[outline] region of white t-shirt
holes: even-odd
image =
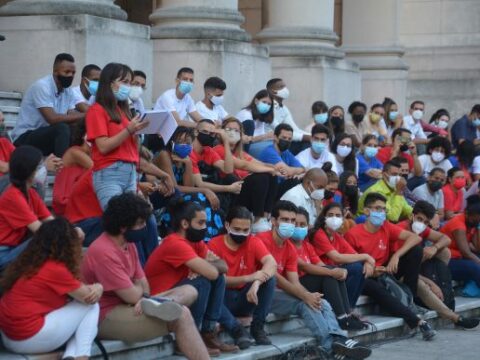
[[[253,117],[251,111],[247,109],[243,109],[238,113],[237,113],[235,117],[240,121],[243,122],[247,120],[253,120]],[[258,136],[263,135],[267,132],[265,127],[265,123],[257,120],[254,120],[255,127],[253,136]]]
[[[222,105],[213,105],[213,109],[209,109],[203,101],[198,101],[196,104],[196,108],[199,113],[202,117],[204,119],[209,119],[221,123],[224,119],[228,117],[228,114]]]
[[[179,115],[180,119],[193,122],[193,120],[187,115],[197,110],[193,100],[189,94],[185,94],[182,99],[178,99],[176,95],[176,89],[174,88],[166,91],[158,98],[155,104],[154,110],[161,111],[169,111],[171,112],[176,111]]]
[[[302,182],[286,192],[281,198],[281,200],[285,200],[290,201],[298,207],[304,207],[307,211],[309,215],[309,221],[311,225],[316,221],[317,215],[317,211],[314,200],[311,198],[304,188]]]
[[[72,88],[72,91],[74,95],[75,101],[75,105],[79,104],[80,103],[86,103],[89,105],[93,105],[95,102],[95,96],[90,96],[90,98],[89,99],[85,98],[83,94],[80,89],[80,85],[77,86]]]
[[[281,106],[277,101],[274,101],[274,119],[272,123],[273,124],[269,124],[269,129],[270,127],[273,131],[278,124],[284,123],[289,124],[293,129],[293,134],[292,141],[301,141],[304,135],[310,135],[309,133],[300,129],[295,122],[293,118],[291,113],[286,105]]]
[[[333,165],[332,170],[336,168],[337,171],[336,172],[339,177],[344,171],[344,167],[342,162],[341,164],[334,155],[334,161]],[[355,172],[358,178],[359,168],[359,163],[357,158],[354,160],[356,161],[356,165]]]
[[[408,116],[404,116],[403,123],[403,127],[409,130],[412,134],[415,139],[427,139],[427,137],[422,128],[420,121],[416,122],[411,115],[406,115]]]
[[[335,156],[331,152],[326,149],[320,154],[318,160],[313,157],[311,148],[307,148],[296,155],[296,159],[301,163],[303,167],[307,169],[316,168],[320,168],[327,162],[332,162],[332,171],[337,172]]]
[[[418,199],[427,201],[432,204],[435,208],[436,210],[443,209],[444,209],[444,197],[442,189],[437,191],[432,195],[430,192],[427,184],[424,184],[417,187],[413,190],[413,195],[417,197]]]
[[[426,154],[422,155],[421,154],[418,158],[419,162],[422,167],[424,177],[428,177],[428,176],[432,169],[437,167],[441,168],[446,172],[453,167],[451,163],[448,159],[444,159],[441,163],[435,164],[432,160],[430,155]]]

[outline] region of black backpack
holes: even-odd
[[[424,262],[421,267],[421,274],[426,277],[433,281],[441,290],[443,294],[444,298],[444,304],[448,307],[453,311],[455,311],[455,295],[452,284],[452,277],[449,268],[445,263],[438,259],[433,258]]]

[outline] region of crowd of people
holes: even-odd
[[[194,86],[194,70],[185,66],[178,71],[174,86],[159,96],[153,110],[170,113],[178,126],[170,139],[141,133],[147,124],[142,96],[148,82],[145,73],[114,62],[102,68],[93,64],[83,67],[79,86],[71,88],[76,71],[74,57],[64,53],[56,56],[52,73],[36,81],[24,94],[15,128],[0,139],[0,332],[3,345],[10,351],[27,354],[49,352],[65,344],[63,358],[88,359],[94,338],[138,343],[174,332],[177,352],[190,359],[204,359],[272,342],[264,327],[268,313],[300,316],[327,357],[362,359],[369,357],[372,349],[348,337],[348,332],[368,329],[371,325],[354,310],[361,294],[369,295],[387,314],[403,318],[412,331],[420,331],[424,340],[432,340],[437,333],[422,316],[422,307],[431,309],[464,330],[477,327],[479,319],[460,316],[455,310],[451,279],[461,282],[471,296],[480,296],[480,152],[480,103],[455,122],[444,108],[435,111],[429,121],[425,117],[425,103],[416,99],[403,116],[393,98],[369,106],[356,100],[347,109],[318,100],[311,105],[311,121],[303,131],[287,106],[289,90],[282,78],[270,79],[234,117],[222,106],[228,85],[216,76],[204,81],[204,97],[196,103],[190,94]],[[45,205],[46,174],[55,173],[52,205]],[[408,304],[391,290],[392,283],[416,303]],[[233,344],[222,341],[218,335],[219,326],[232,336]],[[249,333],[239,317],[252,317]]]

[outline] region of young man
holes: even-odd
[[[310,292],[300,283],[298,273],[297,252],[294,245],[289,240],[294,233],[297,211],[297,207],[289,201],[280,200],[275,206],[272,212],[272,231],[261,233],[256,236],[261,238],[277,262],[277,269],[276,278],[278,288],[275,293],[272,305],[272,312],[281,315],[298,315],[304,320],[305,324],[317,339],[321,347],[329,353],[333,352],[336,355],[344,355],[349,358],[356,359],[366,358],[371,354],[371,350],[362,346],[356,341],[346,338],[346,332],[340,328],[330,305],[326,300],[322,300],[322,294]]]
[[[119,340],[130,343],[145,341],[174,332],[179,349],[190,359],[209,359],[207,351],[198,333],[189,310],[184,306],[194,302],[197,295],[195,289],[190,286],[184,286],[163,293],[150,291],[150,286],[140,265],[135,246],[131,243],[132,235],[145,231],[145,222],[150,214],[150,205],[135,194],[127,193],[111,198],[103,216],[105,232],[89,247],[84,257],[81,270],[84,279],[90,283],[100,283],[104,289],[100,302],[100,319],[98,336],[102,339]]]
[[[217,77],[210,77],[205,81],[204,86],[204,98],[196,103],[196,107],[198,112],[203,119],[209,119],[214,121],[216,125],[220,126],[223,120],[228,117],[228,114],[222,105],[224,100],[224,92],[226,89],[226,84],[221,78]]]
[[[336,161],[334,155],[330,151],[330,131],[325,125],[317,124],[311,128],[311,147],[304,150],[296,155],[296,159],[300,162],[305,169],[317,168],[321,168],[326,162],[330,162],[332,165],[332,171],[337,172],[335,165]]]
[[[189,93],[192,91],[194,82],[194,73],[192,69],[187,67],[182,67],[177,73],[176,80],[176,87],[165,91],[157,100],[154,107],[154,110],[163,111],[170,111],[177,122],[178,126],[195,127],[197,122],[198,122],[202,119],[196,108],[193,100]]]
[[[85,114],[80,112],[72,112],[75,108],[75,95],[70,87],[73,81],[76,70],[73,56],[63,53],[56,56],[53,66],[53,73],[38,80],[26,91],[21,103],[18,120],[12,132],[12,136],[15,146],[26,145],[31,145],[41,150],[44,156],[54,153],[57,157],[61,157],[70,145],[70,124],[85,118]]]
[[[345,238],[358,253],[366,253],[372,256],[376,261],[375,268],[370,264],[366,263],[366,277],[363,293],[371,297],[379,304],[381,308],[396,316],[402,317],[411,329],[419,327],[423,335],[423,340],[431,340],[436,334],[428,323],[421,319],[407,307],[402,304],[399,300],[391,295],[388,291],[376,278],[385,273],[394,275],[398,279],[403,277],[403,281],[410,289],[415,297],[422,258],[422,250],[418,245],[421,241],[420,237],[414,234],[386,221],[387,200],[382,194],[371,192],[364,199],[364,212],[367,217],[366,223],[356,225],[345,234]],[[398,242],[402,244],[395,252],[391,251],[393,245]]]
[[[443,193],[442,188],[446,181],[446,171],[438,167],[431,170],[427,179],[426,183],[417,187],[413,191],[414,195],[421,200],[426,200],[430,202],[434,207],[439,218],[439,222],[444,220],[444,197]]]
[[[130,107],[137,113],[141,115],[145,113],[145,109],[142,97],[143,94],[146,89],[146,82],[147,78],[145,73],[140,70],[134,70],[134,74],[132,82],[130,91],[129,98],[131,102]]]
[[[409,115],[404,116],[403,123],[403,127],[409,130],[413,136],[413,142],[416,144],[427,144],[429,140],[423,130],[421,122],[424,116],[425,104],[423,101],[417,100],[411,103],[409,110]]]
[[[470,140],[476,145],[480,145],[480,139],[478,135],[478,131],[480,128],[480,104],[475,104],[468,115],[466,114],[455,122],[451,129],[452,142],[455,148],[457,148],[459,144],[466,140]]]
[[[228,271],[226,275],[226,289],[223,308],[219,322],[231,335],[241,350],[250,346],[251,340],[243,327],[234,316],[249,316],[253,313],[253,318],[250,328],[250,333],[257,345],[270,345],[271,343],[264,329],[265,320],[270,310],[275,287],[276,262],[264,245],[262,241],[251,234],[251,230],[253,215],[244,207],[234,207],[228,213],[225,222],[227,234],[215,237],[208,244],[211,251],[225,261],[228,267]]]
[[[186,202],[180,200],[172,206],[170,212],[172,219],[172,226],[175,232],[166,237],[149,258],[145,268],[145,273],[154,293],[162,292],[184,285],[192,285],[198,292],[198,298],[190,307],[196,325],[208,350],[211,355],[218,355],[222,352],[235,352],[239,350],[237,346],[224,343],[217,338],[216,325],[221,315],[225,290],[225,278],[223,274],[228,270],[224,261],[220,259],[209,250],[203,240],[206,235],[206,212],[202,206],[194,202]]]
[[[95,101],[95,97],[98,87],[98,83],[100,78],[101,68],[94,64],[89,64],[82,69],[80,85],[72,88],[75,98],[75,104],[77,109],[81,112],[86,113],[88,109]]]
[[[412,206],[419,200],[408,187],[409,173],[409,169],[408,160],[403,157],[399,156],[394,158],[390,161],[398,163],[400,167],[399,175],[407,182],[407,186],[404,187],[402,193],[408,205]]]

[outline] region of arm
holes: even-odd
[[[275,173],[275,172],[274,168],[266,165],[258,161],[248,161],[236,158],[234,158],[234,165],[235,169],[239,169],[248,171],[254,173],[271,173],[271,174]]]
[[[327,257],[336,263],[341,264],[345,264],[357,262],[361,261],[362,262],[367,262],[373,265],[375,265],[375,259],[369,255],[367,254],[342,254],[340,253],[336,250],[332,250],[326,254]]]
[[[308,292],[301,284],[298,277],[298,273],[289,272],[287,275],[289,277],[288,280],[280,274],[276,273],[277,285],[280,289],[284,290],[287,293],[299,299],[303,300]]]
[[[0,173],[1,173],[5,174],[9,172],[9,163],[4,161],[1,161],[0,159]]]
[[[464,230],[454,230],[453,233],[454,240],[463,258],[468,259],[473,261],[477,264],[480,264],[480,259],[477,255],[473,253],[469,245],[467,240],[466,231]]]
[[[195,186],[201,188],[206,188],[215,192],[233,192],[232,187],[229,185],[219,185],[212,183],[208,182],[204,182],[201,177],[201,174],[194,174],[193,177],[193,181]]]
[[[227,276],[226,281],[228,286],[237,286],[256,281],[260,284],[271,278],[276,275],[277,269],[277,264],[273,256],[269,254],[265,256],[261,259],[262,269],[251,274],[237,277]]]
[[[69,296],[78,301],[87,304],[92,304],[98,302],[103,292],[103,286],[98,283],[96,284],[88,285],[82,284],[81,287],[74,291],[68,293]]]
[[[413,158],[414,164],[414,176],[415,176],[419,177],[423,175],[423,169],[421,163],[420,163],[416,148],[416,146],[411,146],[410,149],[411,154]]]
[[[308,263],[299,258],[297,261],[298,261],[298,268],[304,272],[308,274],[314,275],[325,276],[330,276],[334,277],[333,274],[335,273],[332,271],[336,269],[330,269],[319,264],[316,264]],[[345,271],[347,271],[345,269],[341,269]]]
[[[432,247],[436,247],[437,251],[447,247],[450,245],[451,241],[449,237],[444,234],[434,230],[430,230],[430,235],[426,238],[429,240],[433,243]]]
[[[27,225],[28,230],[33,233],[37,232],[40,227],[42,224],[42,222],[38,220],[35,221]]]
[[[197,123],[202,120],[202,115],[201,117],[200,113],[196,110],[191,112],[190,111],[189,116]]]
[[[111,137],[105,137],[107,136],[100,137],[95,139],[95,143],[99,150],[102,155],[105,155],[109,153],[120,146],[133,132],[129,132],[128,127]]]
[[[185,264],[190,268],[192,272],[196,273],[210,280],[215,280],[219,277],[219,272],[215,266],[204,259],[203,259],[199,257],[193,259],[186,262]]]
[[[93,161],[89,155],[83,151],[78,148],[75,148],[70,151],[70,155],[72,159],[75,164],[86,169],[89,169],[93,167]]]
[[[42,107],[38,109],[45,120],[48,124],[53,125],[64,122],[67,123],[73,123],[78,121],[84,119],[85,115],[84,113],[72,112],[65,114],[59,114],[55,112],[53,108],[49,107]]]
[[[80,102],[76,104],[75,107],[76,110],[81,113],[86,113],[90,107],[88,103],[84,102]]]
[[[173,116],[176,121],[178,126],[182,126],[190,128],[194,128],[196,127],[196,123],[195,122],[187,121],[181,119],[180,116],[177,111],[171,111],[172,116]]]
[[[126,303],[131,305],[135,305],[142,298],[144,294],[150,294],[150,289],[146,278],[142,278],[135,281],[132,286],[126,289],[116,290],[114,291],[116,295],[122,299]]]

